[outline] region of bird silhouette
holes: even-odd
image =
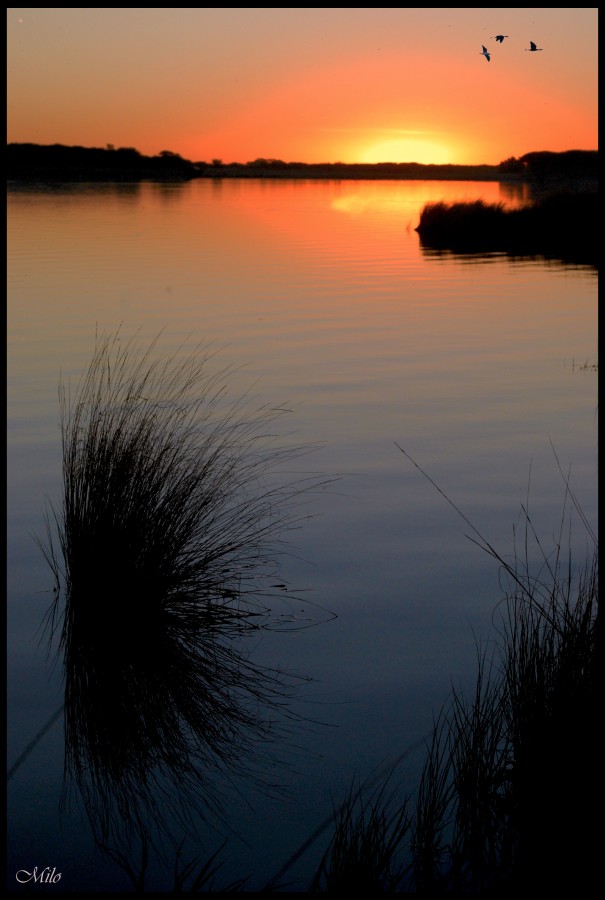
[[[496,35],[494,39],[498,42],[502,43],[505,38],[510,37],[507,35]]]
[[[490,60],[490,55],[486,47],[482,45],[482,51],[480,55],[484,55],[485,56],[487,61],[489,62]]]
[[[525,48],[527,52],[541,51],[544,48],[538,48],[534,42],[530,40],[530,48]]]

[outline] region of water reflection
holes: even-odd
[[[526,182],[500,182],[499,187],[502,201],[508,204],[521,206],[532,202],[533,198],[531,183]]]
[[[7,186],[12,197],[17,197],[21,194],[29,194],[35,197],[39,197],[41,193],[54,197],[67,196],[71,198],[81,199],[89,197],[110,198],[121,200],[139,200],[145,189],[142,182],[69,182],[53,181],[45,182],[7,181]]]
[[[171,203],[182,200],[186,187],[186,182],[177,181],[171,182],[151,182],[150,187],[154,197],[166,203]]]
[[[383,182],[361,186],[349,183],[344,185],[342,193],[334,198],[331,205],[333,209],[353,215],[362,215],[370,212],[388,214],[408,214],[412,211],[416,211],[420,205],[441,200],[446,192],[454,203],[476,198],[478,189],[475,182],[449,182],[444,186],[444,182],[407,181],[405,182]],[[500,182],[481,183],[481,193],[487,202],[503,202],[508,206],[515,207],[530,202],[529,189],[528,184]]]
[[[276,466],[299,455],[303,449],[279,445],[269,436],[284,410],[254,409],[227,399],[225,375],[209,376],[207,355],[197,352],[186,357],[153,357],[153,352],[115,335],[98,340],[92,362],[74,397],[62,396],[63,497],[54,513],[55,537],[49,521],[45,553],[56,579],[55,598],[48,619],[51,638],[60,633],[65,682],[65,798],[75,786],[83,801],[95,839],[100,845],[128,843],[138,833],[144,844],[152,826],[168,831],[175,817],[185,828],[195,814],[221,813],[220,777],[244,775],[266,791],[276,789],[271,748],[300,723],[287,705],[303,677],[258,665],[251,657],[249,639],[272,629],[309,627],[315,620],[298,621],[285,584],[278,577],[277,538],[302,519],[291,506],[321,481],[315,477],[286,482],[276,475]]]
[[[40,500],[48,490],[59,497],[60,449],[57,438],[56,375],[74,379],[88,367],[94,326],[129,328],[149,338],[168,323],[159,346],[167,355],[192,334],[225,347],[220,358],[240,368],[230,383],[238,396],[255,382],[263,395],[292,403],[301,440],[322,441],[321,466],[345,474],[342,488],[319,499],[313,526],[296,533],[296,556],[287,560],[278,580],[311,588],[313,596],[339,613],[333,627],[313,628],[298,636],[265,635],[258,649],[264,662],[311,674],[315,682],[301,693],[333,727],[298,741],[323,758],[297,759],[297,772],[282,772],[294,799],[268,799],[239,782],[244,797],[223,806],[244,841],[228,842],[224,873],[252,874],[262,885],[332,810],[332,798],[357,772],[361,777],[426,731],[452,683],[474,678],[473,632],[486,634],[498,589],[492,569],[404,473],[393,440],[401,440],[431,467],[494,541],[509,541],[511,513],[526,494],[531,460],[533,520],[542,524],[559,521],[545,439],[549,434],[578,479],[576,490],[595,521],[596,378],[573,376],[572,360],[597,360],[595,273],[492,257],[483,266],[423,253],[415,229],[423,203],[434,197],[450,202],[465,194],[493,203],[502,197],[488,184],[271,183],[199,180],[182,187],[180,203],[166,205],[149,182],[136,187],[139,201],[119,200],[124,190],[81,185],[71,194],[9,192],[9,496],[10,760],[14,759],[60,704],[34,637],[47,602],[48,574],[28,536],[40,527]],[[24,851],[70,871],[70,886],[89,885],[103,868],[77,813],[57,822],[57,786],[63,764],[63,745],[51,731],[10,785],[12,860],[21,868]],[[333,208],[332,199],[352,192],[373,198],[358,216]],[[114,585],[113,559],[96,557],[89,568],[97,580]],[[169,771],[160,779],[161,761],[151,771],[167,794],[176,781]],[[414,192],[408,216],[400,214],[407,189]],[[200,853],[216,849],[215,834],[209,823],[210,836]],[[271,607],[291,594],[274,588]],[[396,205],[376,204],[396,192]]]
[[[589,247],[586,251],[572,252],[559,254],[554,252],[550,255],[546,253],[523,253],[519,251],[507,250],[487,252],[480,249],[473,251],[470,247],[465,250],[444,249],[433,246],[420,239],[420,248],[423,256],[428,260],[445,262],[455,260],[465,265],[474,265],[478,266],[497,263],[505,259],[511,263],[517,265],[537,264],[558,267],[578,267],[597,272],[597,265],[593,253]]]
[[[500,262],[508,257],[504,251],[484,252],[468,252],[466,253],[443,249],[438,249],[426,244],[420,239],[420,246],[423,257],[434,262],[436,261],[447,262],[455,259],[457,261],[467,265],[482,265]]]

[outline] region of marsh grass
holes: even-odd
[[[601,815],[603,802],[600,751],[602,704],[602,637],[598,609],[598,563],[596,550],[579,575],[565,574],[551,582],[548,597],[540,597],[540,605],[530,602],[518,591],[509,598],[504,626],[505,646],[502,662],[504,677],[502,692],[507,732],[511,749],[507,801],[516,844],[511,883],[569,889],[589,888],[596,885],[598,852],[595,823]],[[545,871],[539,871],[536,862],[541,859]]]
[[[417,230],[424,246],[462,253],[487,253],[495,251],[504,251],[514,256],[539,255],[598,266],[600,248],[595,225],[598,200],[596,192],[561,192],[548,195],[528,206],[517,209],[508,209],[502,203],[488,204],[481,200],[451,203],[439,202],[429,203],[422,209]]]
[[[174,863],[172,873],[172,884],[170,892],[212,892],[215,888],[215,880],[222,866],[220,854],[226,844],[226,838],[219,848],[203,861],[196,857],[183,861],[182,844],[174,850]],[[145,832],[141,836],[140,860],[136,865],[133,861],[132,854],[127,855],[119,849],[100,844],[98,846],[127,876],[134,892],[143,892],[147,890],[150,855],[150,848]],[[243,890],[247,879],[237,879],[224,886],[221,892],[237,892]]]
[[[600,752],[602,701],[602,629],[598,613],[598,542],[563,472],[565,494],[559,530],[548,551],[533,526],[527,503],[522,508],[522,527],[514,529],[512,558],[504,558],[480,533],[426,472],[399,447],[471,528],[470,538],[498,563],[505,592],[494,614],[496,638],[477,648],[477,673],[474,693],[469,698],[456,689],[434,721],[417,790],[413,797],[376,790],[370,800],[352,815],[359,795],[350,794],[335,821],[335,831],[314,882],[314,889],[337,890],[339,884],[354,883],[366,871],[381,890],[426,893],[505,893],[512,891],[591,891],[600,882],[598,836],[603,803]],[[573,565],[571,547],[571,511],[580,517],[590,542],[585,564],[578,569]],[[397,881],[381,878],[382,866],[367,867],[373,851],[376,862],[386,858],[398,876]],[[394,821],[394,841],[385,839]]]
[[[503,203],[489,204],[481,200],[449,203],[440,201],[426,204],[422,210],[417,230],[422,237],[433,240],[455,236],[460,240],[488,242],[494,237],[500,239],[508,222],[508,214]]]
[[[422,779],[435,786],[442,805],[424,843],[437,846],[432,867],[423,867],[415,889],[475,892],[587,886],[597,877],[594,823],[601,812],[602,796],[595,792],[599,782],[597,755],[602,696],[597,674],[602,653],[598,607],[598,542],[554,453],[566,487],[559,529],[550,548],[546,548],[533,526],[528,503],[522,506],[522,528],[514,530],[512,559],[505,559],[471,525],[472,539],[498,563],[506,594],[496,609],[494,622],[498,639],[479,651],[475,693],[469,700],[456,690],[433,739]],[[572,512],[581,520],[590,544],[584,566],[574,566],[571,548]],[[434,809],[434,801],[427,803],[420,792],[416,817]]]
[[[311,887],[312,891],[320,890],[351,895],[360,892],[394,892],[402,883],[406,873],[400,866],[400,851],[410,829],[410,821],[406,802],[402,806],[396,791],[388,791],[388,778],[372,791],[368,791],[367,785],[351,786],[348,796],[334,812],[334,834],[321,861]]]
[[[100,844],[120,842],[125,831],[140,832],[148,819],[164,823],[176,814],[187,825],[195,814],[222,813],[219,785],[244,774],[262,789],[277,790],[271,748],[298,722],[289,703],[304,678],[257,664],[252,657],[250,639],[292,620],[291,596],[278,572],[280,555],[288,550],[284,534],[303,523],[310,495],[329,479],[284,474],[284,466],[311,449],[279,440],[274,429],[286,410],[254,406],[248,397],[229,399],[229,369],[211,373],[212,354],[203,348],[162,357],[155,342],[146,346],[117,334],[98,337],[92,361],[73,396],[63,383],[60,388],[63,459],[62,501],[47,515],[47,539],[42,546],[55,578],[55,597],[47,621],[51,645],[57,636],[65,676],[65,798],[76,784]]]

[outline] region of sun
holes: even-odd
[[[399,162],[405,163],[410,162],[425,164],[447,164],[452,163],[452,152],[446,147],[432,140],[420,138],[403,137],[379,141],[366,147],[359,152],[360,161],[366,163]]]

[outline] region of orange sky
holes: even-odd
[[[503,159],[535,150],[597,149],[597,8],[8,8],[8,141],[134,147],[150,155],[167,148],[193,160],[249,161],[261,157],[307,162],[401,161],[497,164]],[[501,45],[492,38],[499,33],[510,35]],[[530,39],[544,50],[528,53]],[[492,53],[490,63],[481,54],[482,44]]]

